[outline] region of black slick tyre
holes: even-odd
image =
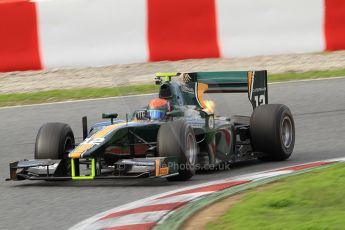
[[[294,120],[292,115],[288,107],[284,105],[280,104],[269,104],[265,105],[261,105],[254,110],[250,120],[250,129],[251,141],[254,151],[264,153],[264,155],[259,157],[260,160],[267,160],[282,161],[288,159],[291,155],[293,151],[295,142],[295,131]]]
[[[75,141],[73,132],[69,125],[62,123],[47,123],[42,126],[39,130],[36,138],[35,147],[35,159],[67,159],[67,151],[73,149],[75,144]]]
[[[189,124],[182,120],[167,122],[160,127],[157,138],[158,142],[158,150],[159,156],[164,157],[176,157],[179,175],[168,177],[167,176],[167,180],[172,181],[185,181],[191,178],[195,173],[195,167],[197,156],[197,146],[193,130]]]

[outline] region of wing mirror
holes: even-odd
[[[103,119],[110,119],[111,120],[111,124],[113,124],[113,120],[117,118],[118,116],[118,114],[116,113],[103,113],[102,116]]]

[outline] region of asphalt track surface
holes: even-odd
[[[87,115],[90,123],[101,121],[101,112],[118,112],[122,118],[126,112],[145,105],[154,95],[117,98],[88,101],[0,109],[0,198],[0,229],[65,229],[93,215],[120,205],[160,193],[188,186],[219,179],[237,176],[290,165],[345,156],[345,78],[338,79],[296,82],[269,85],[269,103],[283,103],[290,107],[295,119],[296,127],[296,142],[294,154],[290,159],[284,162],[272,162],[266,163],[255,161],[233,166],[230,170],[225,170],[198,174],[189,181],[185,182],[168,182],[163,179],[90,181],[50,182],[38,181],[4,182],[8,175],[8,162],[16,160],[33,158],[34,142],[39,127],[46,122],[65,122],[70,124],[74,131],[76,136],[81,137],[81,116]],[[212,95],[217,104],[217,112],[222,115],[251,114],[251,107],[245,94]]]

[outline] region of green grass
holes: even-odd
[[[153,85],[138,85],[128,86],[109,88],[88,88],[76,89],[56,90],[44,91],[40,92],[20,93],[4,94],[0,94],[0,107],[7,106],[20,105],[41,103],[62,101],[71,100],[98,98],[118,96],[130,95],[150,93],[157,92],[159,86]]]
[[[130,95],[140,94],[151,93],[157,92],[158,87],[152,83],[152,85],[134,85],[118,87],[108,88],[86,88],[76,89],[56,90],[44,91],[40,92],[20,93],[0,94],[0,107],[7,106],[19,105],[32,104],[61,101],[96,98]],[[294,80],[311,79],[324,77],[345,76],[345,69],[338,69],[340,70],[320,71],[315,71],[300,73],[291,73],[293,72],[279,74],[275,74],[269,75],[269,81],[272,82]]]
[[[244,195],[241,199],[222,216],[217,220],[207,224],[207,230],[229,229],[234,230],[243,229],[278,230],[282,229],[287,230],[296,230],[294,229],[305,230],[344,229],[345,223],[345,201],[344,197],[345,191],[345,164],[340,164],[324,169],[320,169],[304,174],[287,178],[271,185],[262,191],[258,192],[253,190]]]
[[[323,78],[341,76],[345,76],[345,69],[336,69],[338,70],[318,71],[312,71],[297,73],[290,72],[277,74],[273,74],[268,76],[270,82],[284,81],[293,80],[301,80],[312,79]]]

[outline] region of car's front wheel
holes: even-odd
[[[167,177],[168,180],[173,181],[184,181],[190,179],[195,173],[195,166],[197,158],[197,146],[193,130],[189,124],[182,120],[179,121],[167,122],[160,127],[158,134],[157,140],[158,144],[157,144],[159,156],[166,157],[175,157],[178,169],[179,175]]]
[[[40,128],[36,138],[35,149],[35,159],[63,159],[67,158],[67,153],[74,148],[75,142],[74,135],[72,130],[69,125],[62,123],[47,123]]]

